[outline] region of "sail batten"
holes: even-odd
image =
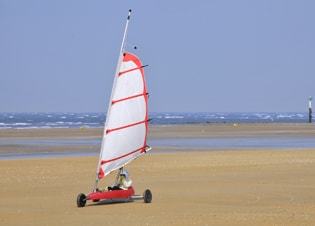
[[[130,69],[125,71],[119,72],[118,76],[120,76],[129,72],[143,68],[147,66],[148,65],[144,65],[142,66]]]
[[[101,163],[102,166],[104,164],[107,163],[123,158],[135,153],[136,152],[142,151],[147,147],[145,146],[142,147],[130,152],[118,157],[114,158],[115,159],[103,160]]]
[[[139,97],[146,95],[148,95],[148,93],[143,93],[139,94],[131,96],[116,100],[113,100],[112,103],[113,104],[124,101]]]
[[[111,132],[119,130],[128,128],[129,127],[135,126],[143,123],[145,123],[149,120],[142,120],[144,121],[140,121],[135,123],[130,124],[115,128],[111,129],[107,129],[106,132],[107,134]]]

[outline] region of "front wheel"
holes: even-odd
[[[80,193],[77,197],[77,207],[84,207],[86,203],[86,195],[82,193]]]
[[[143,196],[145,204],[146,203],[151,203],[152,199],[152,194],[150,190],[148,189],[147,188],[144,192]]]

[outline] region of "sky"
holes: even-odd
[[[307,112],[307,100],[310,95],[315,96],[315,0],[198,0],[194,1],[176,0],[135,0],[131,1],[113,0],[53,0],[0,0],[0,112],[106,112],[127,14],[130,7],[133,11],[129,28],[127,50],[131,50],[135,44],[139,49],[133,51],[149,66],[145,70],[150,95],[149,112]]]

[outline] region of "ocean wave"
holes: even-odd
[[[23,130],[24,128],[24,130],[27,129],[37,129],[41,127],[33,126],[29,126],[31,127],[16,127],[15,129]]]
[[[4,126],[5,127],[0,127],[0,129],[12,129],[12,127]]]
[[[14,123],[0,123],[0,126],[28,126],[33,124],[31,123],[22,123],[18,122],[16,123],[12,122]]]
[[[308,121],[308,114],[300,112],[276,112],[266,113],[262,112],[250,113],[209,113],[205,112],[197,113],[184,113],[179,112],[175,113],[150,113],[149,117],[154,119],[149,123],[160,125],[166,125],[192,123],[239,123],[256,122],[254,123],[290,122],[294,123],[299,122],[303,123]],[[13,113],[0,113],[0,129],[23,128],[21,129],[30,128],[96,128],[103,127],[105,119],[106,119],[105,114],[101,113],[70,113]]]
[[[164,116],[165,119],[182,119],[185,117],[183,116]]]
[[[20,126],[24,126],[31,125],[31,123],[13,123],[12,125]]]
[[[65,124],[72,125],[81,125],[85,123],[81,122],[68,122]]]
[[[23,130],[28,129],[45,129],[60,128],[71,128],[68,126],[58,126],[60,127],[56,126],[58,127],[46,126],[33,126],[29,127],[16,127],[15,129]]]
[[[292,115],[287,115],[281,114],[276,116],[278,118],[292,118]]]

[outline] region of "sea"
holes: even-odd
[[[160,113],[149,113],[150,120],[150,124],[157,125],[187,124],[210,123],[304,123],[308,121],[308,113],[296,112],[276,113],[278,112],[268,113],[259,112],[253,113],[211,113],[205,112],[193,113],[181,112],[183,113],[165,112]],[[91,112],[83,113],[45,113],[41,112],[25,113],[12,113],[8,112],[6,113],[0,113],[0,129],[25,129],[48,128],[94,128],[103,127],[106,118],[104,113]]]
[[[153,148],[162,147],[160,151],[170,152],[184,150],[218,150],[223,149],[235,150],[268,149],[277,148],[277,150],[286,149],[302,149],[315,147],[315,139],[311,137],[292,136],[286,137],[279,136],[273,137],[268,136],[262,137],[249,136],[251,137],[221,137],[199,138],[168,138],[158,139],[151,138],[147,141]],[[75,139],[70,137],[65,139],[54,138],[44,139],[34,137],[30,139],[20,138],[9,139],[0,137],[0,146],[4,150],[0,155],[0,160],[7,159],[48,158],[78,156],[97,156],[99,152],[101,144],[101,138],[91,138]],[[175,113],[166,112],[162,113],[150,113],[150,124],[157,125],[187,124],[212,123],[304,123],[308,121],[308,115],[305,113],[205,113]],[[0,113],[0,130],[12,129],[21,130],[25,129],[54,128],[103,128],[106,117],[103,113],[90,112],[86,113],[37,113]],[[34,151],[28,152],[10,151],[5,148],[12,146],[27,148]],[[64,151],[56,152],[45,151],[44,147],[52,147],[50,146],[62,147]],[[75,151],[75,147],[82,146],[90,146],[84,151]]]

